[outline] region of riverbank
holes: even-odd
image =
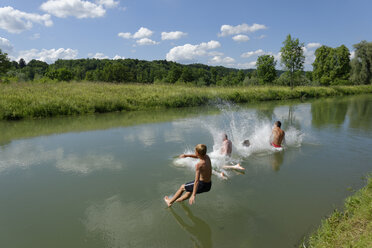
[[[70,83],[24,83],[0,84],[0,120],[11,120],[27,118],[37,118],[66,115],[75,115],[121,111],[147,110],[151,109],[188,107],[201,106],[220,99],[237,103],[242,103],[258,101],[278,100],[325,97],[372,93],[372,85],[362,86],[310,87],[297,87],[292,90],[288,87],[265,86],[259,87],[195,87],[168,85],[113,84],[106,83],[72,82]]]
[[[330,217],[324,220],[318,230],[313,234],[310,237],[307,245],[303,244],[299,247],[313,248],[326,247],[348,247],[363,248],[372,247],[372,178],[370,177],[366,186],[350,197],[346,199],[345,204],[344,211],[340,212],[336,210]]]

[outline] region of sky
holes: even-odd
[[[145,60],[167,60],[185,64],[199,63],[245,69],[254,68],[258,56],[266,54],[273,55],[278,61],[277,67],[280,68],[280,51],[283,42],[288,34],[304,43],[305,69],[311,70],[314,59],[314,51],[322,45],[336,47],[344,44],[349,48],[353,57],[353,45],[363,40],[372,41],[372,0],[315,0],[311,1],[295,0],[262,0],[258,1],[244,0],[232,0],[228,1],[208,0],[77,0],[0,0],[0,48],[13,60],[24,58],[27,62],[35,58],[52,64],[56,59],[107,58],[112,59],[129,58]]]

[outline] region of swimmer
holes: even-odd
[[[184,154],[180,155],[180,158],[184,158],[188,157],[195,158],[199,158],[199,162],[195,166],[195,180],[188,183],[182,185],[177,191],[171,199],[167,196],[164,197],[164,200],[170,208],[174,202],[181,202],[189,198],[189,204],[191,205],[195,202],[195,198],[196,194],[210,191],[212,182],[211,183],[212,169],[211,162],[209,156],[205,153],[207,153],[207,147],[203,144],[198,144],[195,148],[195,154],[190,154],[188,155]],[[185,195],[183,193],[186,191]]]
[[[227,134],[225,132],[222,137],[223,141],[221,150],[221,154],[223,155],[230,156],[232,152],[232,143],[228,138]]]
[[[223,169],[229,169],[240,170],[244,170],[246,169],[239,164],[241,163],[239,163],[235,165],[225,165],[224,164]],[[248,147],[250,146],[250,141],[248,140],[244,140],[242,143],[243,146]]]
[[[273,128],[272,133],[270,140],[271,141],[270,143],[273,147],[277,148],[281,148],[283,142],[285,138],[285,133],[281,128],[281,123],[280,121],[276,121]]]

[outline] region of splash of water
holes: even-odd
[[[266,155],[279,151],[270,145],[270,138],[272,133],[273,123],[268,119],[263,120],[258,118],[256,113],[254,111],[241,108],[236,105],[229,103],[217,104],[221,111],[221,115],[217,121],[198,119],[198,124],[213,136],[213,146],[212,151],[208,153],[211,159],[212,165],[217,171],[221,171],[223,166],[227,164],[236,164],[246,159],[253,154],[259,154]],[[285,141],[283,145],[284,148],[297,147],[301,146],[304,133],[292,126],[286,128],[285,133]],[[227,134],[233,145],[233,152],[231,158],[221,155],[220,151],[222,146],[222,136],[225,132]],[[179,159],[180,158],[174,160],[174,165],[183,167],[194,168],[197,161],[194,159],[189,158]],[[250,140],[250,146],[247,147],[243,145],[244,140]],[[186,149],[184,153],[194,153],[193,149]]]

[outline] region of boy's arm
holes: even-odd
[[[192,194],[189,200],[189,204],[192,205],[195,201],[195,197],[198,187],[200,175],[200,164],[199,162],[196,166],[195,178],[193,190]]]
[[[189,157],[194,158],[199,158],[194,154],[182,154],[178,157],[183,158]]]

